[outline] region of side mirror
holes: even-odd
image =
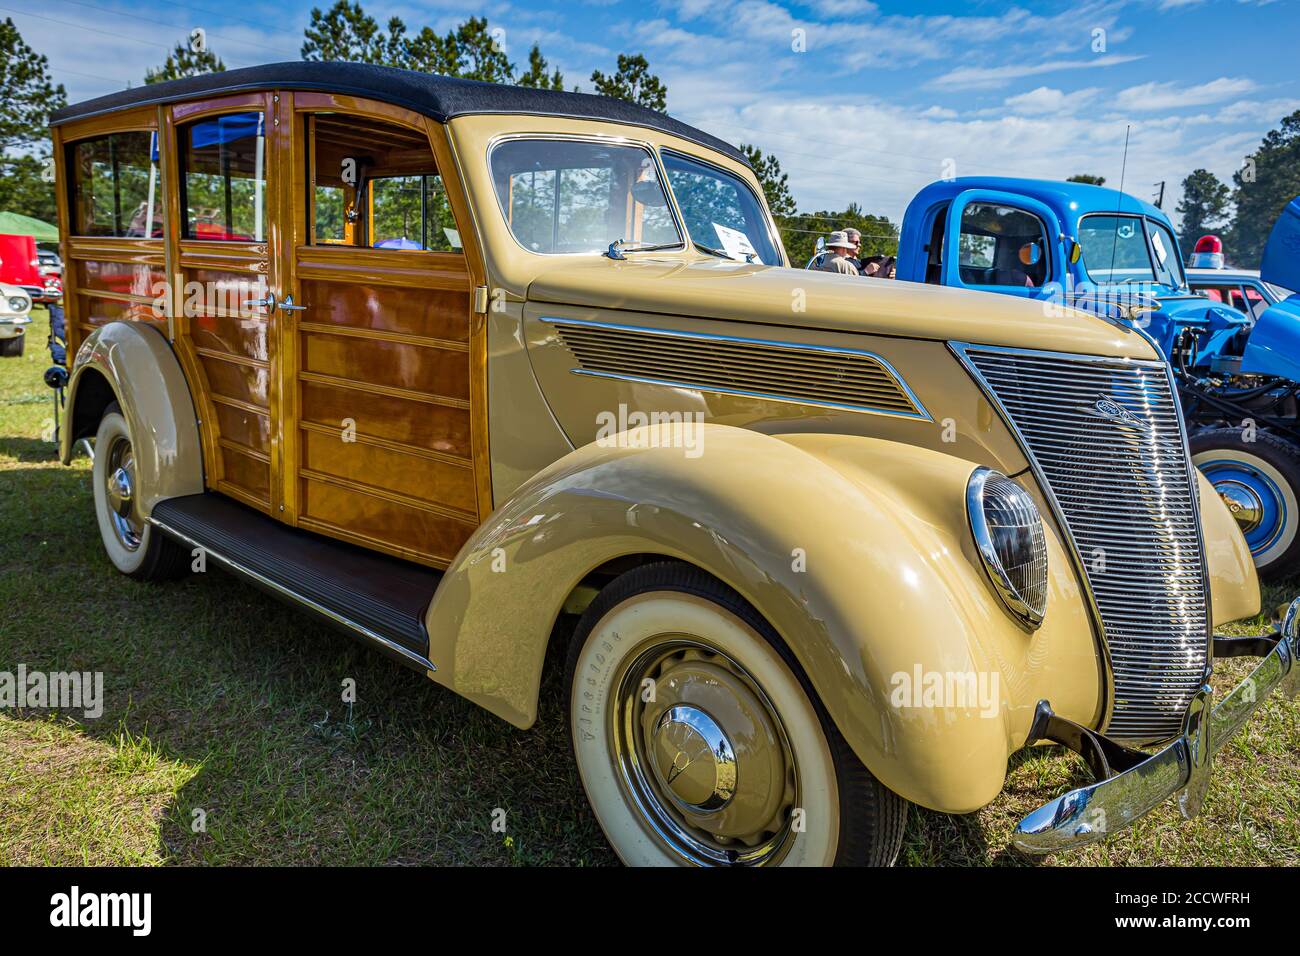
[[[1037,241],[1023,244],[1019,250],[1019,259],[1022,265],[1029,266],[1037,265],[1042,260],[1042,250],[1040,245]]]
[[[1070,264],[1076,264],[1080,261],[1082,254],[1082,250],[1081,246],[1077,240],[1069,239],[1066,249],[1067,254],[1067,258]]]

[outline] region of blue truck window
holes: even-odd
[[[1048,280],[1047,231],[1039,216],[1014,207],[990,203],[972,202],[962,210],[959,256],[960,277],[964,284],[986,286],[1040,287]]]

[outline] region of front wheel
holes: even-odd
[[[776,633],[738,594],[697,569],[677,562],[662,562],[629,571],[607,586],[584,614],[575,633],[568,660],[570,725],[578,768],[594,812],[615,851],[628,865],[890,865],[899,853],[906,816],[906,802],[880,784],[851,752]]]
[[[1261,577],[1275,579],[1293,573],[1300,557],[1300,447],[1269,432],[1260,431],[1249,434],[1241,428],[1212,428],[1193,433],[1189,441],[1194,464],[1201,470],[1228,507],[1245,537]]]
[[[26,338],[26,334],[22,334],[9,338],[0,340],[0,355],[8,357],[17,357],[23,355]]]

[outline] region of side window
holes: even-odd
[[[146,130],[110,134],[77,142],[69,146],[69,166],[71,170],[71,205],[74,234],[83,236],[118,237],[161,237],[164,190],[155,134]]]
[[[425,134],[401,126],[340,114],[314,114],[307,119],[310,159],[311,232],[313,244],[385,249],[462,252],[461,238],[457,232],[445,189]]]
[[[1041,287],[1048,279],[1048,233],[1041,219],[1034,214],[1013,207],[989,203],[973,202],[962,209],[958,255],[961,281],[968,285],[1026,287]]]
[[[191,123],[179,129],[178,136],[181,147],[180,163],[185,239],[262,241],[265,237],[266,201],[266,147],[262,112],[248,112],[224,115]]]
[[[545,254],[603,252],[615,239],[647,246],[680,246],[682,240],[669,210],[667,195],[657,177],[651,153],[640,147],[599,142],[555,140],[511,140],[498,144],[490,153],[491,175],[502,212],[516,240],[529,251]]]

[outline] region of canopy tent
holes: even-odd
[[[56,227],[38,219],[11,212],[0,212],[0,234],[11,235],[31,235],[38,242],[57,242],[59,238],[59,233]]]

